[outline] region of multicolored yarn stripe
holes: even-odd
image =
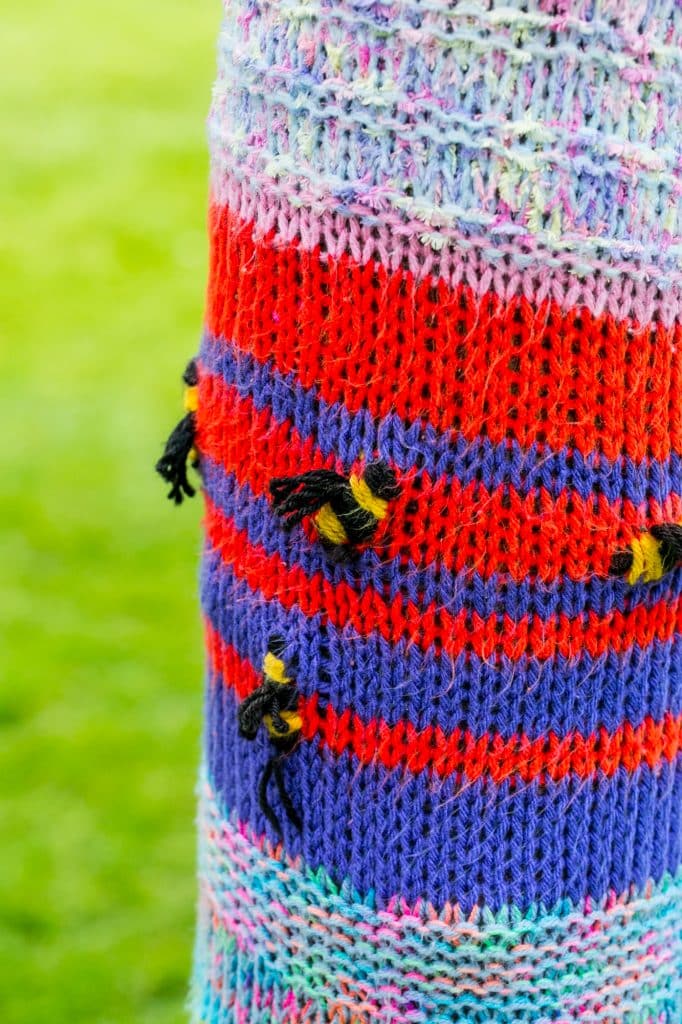
[[[682,10],[679,0],[225,0],[218,73],[209,123],[212,158],[209,285],[190,441],[198,452],[206,504],[202,583],[208,672],[200,850],[201,901],[192,1007],[196,1023],[680,1024],[682,1017],[682,571],[654,545],[658,526],[682,523]],[[614,554],[632,551],[634,569],[614,576]]]
[[[425,901],[410,906],[396,896],[383,910],[360,896],[349,884],[336,885],[322,868],[315,873],[253,834],[235,818],[224,818],[208,785],[204,784],[201,821],[205,836],[201,865],[205,899],[201,936],[203,982],[198,988],[198,1018],[214,1023],[234,1014],[234,1020],[337,1021],[378,1021],[395,1024],[459,1020],[482,1024],[523,1024],[541,1021],[679,1020],[682,1015],[679,966],[682,955],[682,882],[669,876],[642,892],[619,896],[610,891],[597,904],[588,899],[575,906],[565,900],[553,907],[507,908],[496,914],[480,907],[465,915],[457,906],[447,905],[438,912]]]

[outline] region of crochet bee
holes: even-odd
[[[196,493],[187,476],[187,463],[189,459],[194,469],[198,468],[198,457],[194,447],[196,431],[196,413],[198,406],[198,378],[196,360],[192,359],[188,364],[183,375],[185,385],[184,400],[185,415],[176,426],[167,440],[163,454],[156,464],[156,471],[172,486],[167,496],[177,504],[181,504],[185,495],[192,497]]]
[[[389,502],[398,495],[399,489],[395,473],[384,460],[379,460],[367,464],[360,476],[352,474],[347,478],[331,470],[315,470],[295,476],[273,479],[270,483],[274,511],[283,518],[286,529],[291,529],[308,516],[312,516],[314,524],[324,545],[329,549],[339,550],[350,547],[357,547],[372,540],[380,522],[386,518]]]
[[[656,581],[682,563],[682,524],[664,523],[652,526],[649,530],[632,539],[628,548],[618,552],[612,557],[609,570],[611,575],[623,577],[632,585],[641,580],[648,583]]]
[[[243,738],[253,741],[262,723],[265,727],[275,751],[266,763],[259,783],[258,794],[259,804],[266,818],[281,836],[282,831],[279,820],[268,800],[267,791],[270,779],[274,777],[282,806],[290,822],[300,831],[301,820],[286,790],[282,772],[282,762],[297,744],[302,726],[302,721],[298,709],[298,693],[294,682],[287,674],[283,660],[284,642],[281,637],[272,637],[268,644],[268,649],[263,662],[263,683],[241,703],[238,710],[239,735]]]

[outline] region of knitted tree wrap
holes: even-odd
[[[211,260],[195,425],[206,503],[202,586],[208,665],[200,853],[201,901],[193,1000],[195,1022],[386,1024],[679,1024],[682,1019],[682,572],[674,567],[659,579],[613,578],[612,558],[654,525],[682,521],[682,130],[682,4],[677,0],[226,0],[209,131],[212,157]],[[286,522],[274,499],[298,476],[287,492],[294,507],[333,478],[339,502]],[[246,730],[239,708],[269,706],[263,728]],[[385,498],[372,491],[374,464],[389,478]]]

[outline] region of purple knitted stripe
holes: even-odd
[[[552,730],[561,736],[575,729],[586,735],[603,726],[611,732],[627,721],[637,727],[648,714],[658,720],[667,712],[682,714],[682,666],[676,652],[680,641],[654,642],[644,650],[635,645],[622,654],[612,651],[596,659],[583,651],[570,661],[558,655],[543,664],[534,659],[486,661],[467,651],[454,660],[401,642],[391,645],[379,635],[360,637],[349,628],[341,630],[321,621],[321,615],[309,617],[296,607],[287,611],[278,600],[266,601],[224,563],[217,552],[205,551],[202,576],[202,600],[205,616],[222,638],[260,671],[264,650],[263,638],[277,633],[289,638],[297,660],[297,685],[302,695],[333,695],[337,708],[352,707],[364,720],[379,716],[392,725],[407,718],[418,728],[439,724],[448,733],[464,723],[475,735],[496,731],[507,737],[521,730],[533,739]]]
[[[644,766],[631,774],[621,768],[611,779],[599,774],[588,781],[569,776],[559,782],[495,783],[486,778],[463,786],[458,778],[436,779],[425,772],[415,775],[377,765],[362,768],[348,753],[337,757],[314,743],[301,743],[284,763],[285,784],[305,822],[302,834],[285,821],[285,845],[290,856],[301,854],[311,868],[323,867],[338,884],[347,878],[361,894],[371,893],[382,907],[398,892],[408,903],[423,897],[438,907],[457,901],[467,913],[480,901],[493,911],[513,902],[522,910],[538,902],[549,906],[564,898],[579,902],[589,896],[598,901],[611,889],[620,893],[676,870],[680,862],[680,832],[682,800],[682,757],[653,771]],[[238,738],[235,693],[218,678],[210,680],[207,701],[206,751],[209,776],[225,812],[234,811],[257,832],[278,840],[257,804],[258,780],[272,749],[264,734],[255,743]]]

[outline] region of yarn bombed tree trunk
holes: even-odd
[[[182,448],[197,450],[206,503],[202,585],[208,660],[204,774],[201,785],[200,904],[192,1017],[203,1024],[289,1022],[512,1024],[678,1024],[682,1019],[682,606],[681,201],[682,7],[676,0],[226,0],[211,116],[210,277],[196,401]]]

